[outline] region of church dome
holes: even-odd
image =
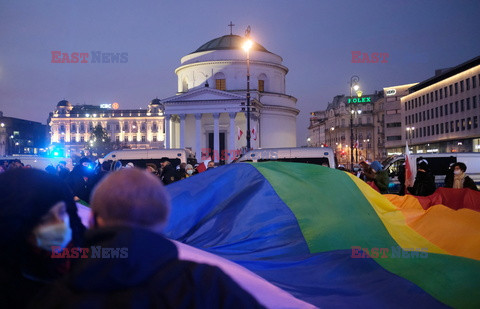
[[[57,107],[70,107],[71,105],[71,103],[66,100],[62,100],[58,102]]]
[[[242,49],[242,46],[246,38],[236,35],[224,35],[224,36],[216,38],[204,44],[192,53],[216,50],[237,50]],[[260,51],[265,52],[270,52],[261,45],[255,42],[253,42],[252,50]]]
[[[160,99],[156,98],[152,100],[149,104],[150,105],[161,105],[161,103]]]

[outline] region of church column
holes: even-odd
[[[166,149],[170,149],[170,123],[171,115],[165,115],[165,143],[164,148]]]
[[[195,142],[195,150],[197,162],[200,163],[202,160],[201,139],[201,124],[202,114],[195,114],[196,137]]]
[[[229,145],[225,155],[227,156],[226,159],[230,163],[236,156],[235,138],[236,134],[235,125],[235,120],[236,112],[231,112],[233,113],[229,113],[230,123]]]
[[[214,149],[213,154],[214,152],[214,158],[212,158],[215,163],[219,162],[220,155],[219,151],[219,121],[220,113],[213,113],[214,125]]]
[[[181,114],[179,115],[180,121],[180,147],[182,150],[185,146],[184,147],[185,139],[185,122],[186,114]]]

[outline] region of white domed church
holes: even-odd
[[[181,59],[181,64],[175,71],[178,77],[178,90],[177,95],[161,100],[165,110],[165,148],[190,148],[196,153],[197,161],[209,156],[215,161],[230,161],[246,147],[247,117],[246,101],[247,85],[247,53],[241,48],[246,38],[231,34],[211,40]],[[258,43],[254,43],[249,53],[250,91],[251,96],[250,107],[251,148],[296,147],[296,118],[299,112],[296,106],[296,98],[285,93],[285,78],[289,69],[282,64],[282,58],[266,49]]]

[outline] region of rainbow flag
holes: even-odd
[[[417,198],[410,196],[380,195],[357,177],[348,173],[321,166],[296,163],[265,162],[231,164],[208,171],[167,186],[172,198],[172,213],[165,233],[167,237],[214,254],[240,265],[301,300],[319,307],[335,308],[408,307],[433,307],[480,308],[480,212],[463,207],[455,210],[443,205],[434,205],[425,209]]]

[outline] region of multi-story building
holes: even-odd
[[[409,88],[409,94],[401,98],[405,127],[410,129],[403,132],[405,138],[409,140],[413,150],[418,153],[459,152],[480,152],[480,129],[479,125],[480,111],[480,56],[449,69],[437,70],[435,76]]]
[[[313,112],[310,121],[309,132],[310,146],[326,146],[334,148],[336,152],[337,160],[339,164],[351,164],[351,146],[353,142],[354,163],[364,160],[382,159],[378,157],[384,152],[382,147],[378,145],[379,141],[378,134],[375,130],[375,103],[383,97],[383,92],[376,92],[371,95],[364,95],[358,98],[353,98],[342,95],[335,96],[332,102],[328,104],[326,111]],[[353,140],[351,137],[353,132]]]
[[[45,152],[48,145],[48,129],[46,125],[41,123],[12,117],[4,117],[2,112],[0,112],[0,156],[4,156],[16,154],[42,154]]]
[[[119,110],[118,103],[99,105],[101,106],[85,105],[77,105],[73,106],[69,101],[63,100],[58,103],[54,112],[50,113],[48,122],[50,127],[51,144],[63,147],[65,151],[64,155],[69,156],[76,154],[80,154],[90,140],[92,136],[93,129],[98,125],[105,129],[111,141],[115,143],[118,148],[145,149],[157,149],[164,148],[164,113],[163,106],[159,99],[154,99],[148,105],[146,110],[141,109],[135,110]]]
[[[378,118],[383,125],[383,129],[385,137],[384,139],[386,156],[390,156],[404,153],[405,147],[405,132],[409,133],[410,130],[414,130],[414,127],[406,127],[404,122],[401,102],[401,98],[409,93],[409,88],[417,84],[417,83],[408,84],[388,87],[383,88],[385,96],[383,100],[383,106],[378,105],[379,112],[378,115],[384,115]],[[383,122],[381,119],[383,116]]]

